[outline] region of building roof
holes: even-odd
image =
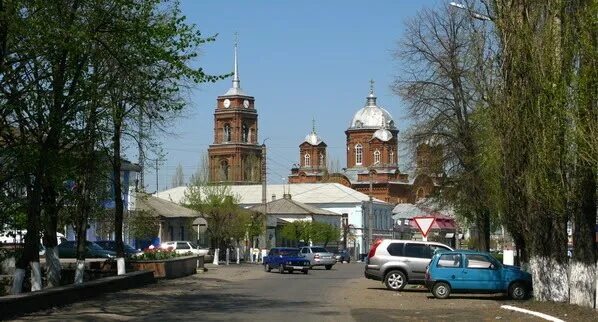
[[[267,214],[278,215],[319,215],[340,216],[340,214],[313,206],[309,205],[293,200],[290,195],[286,195],[282,198],[266,203],[266,210]],[[263,205],[262,204],[251,207],[250,210],[258,212],[263,212]]]
[[[356,112],[350,124],[349,130],[365,128],[366,129],[377,129],[385,127],[391,129],[395,129],[394,121],[390,113],[382,107],[377,105],[376,101],[376,97],[373,90],[373,80],[372,83],[369,94],[366,101],[366,106]]]
[[[186,208],[175,203],[164,199],[149,195],[141,194],[137,194],[135,201],[135,210],[144,210],[152,213],[157,216],[169,218],[195,218],[200,216],[200,213],[190,209]]]
[[[369,196],[338,183],[304,183],[300,184],[290,184],[286,185],[278,184],[267,184],[266,195],[267,201],[271,201],[274,194],[277,199],[282,198],[285,193],[290,193],[295,201],[308,204],[341,204],[360,203],[365,201],[369,201]],[[231,193],[239,198],[239,204],[247,206],[262,204],[262,185],[230,185]],[[184,194],[188,187],[177,187],[157,193],[157,197],[177,203],[181,203],[184,199]],[[378,199],[373,199],[378,203],[386,203]]]

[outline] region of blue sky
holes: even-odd
[[[354,113],[364,105],[369,89],[369,80],[374,78],[378,104],[389,110],[402,132],[410,124],[405,118],[405,105],[398,96],[393,95],[390,86],[394,78],[400,74],[400,65],[392,56],[405,29],[405,23],[424,7],[439,6],[443,1],[403,1],[395,0],[373,1],[337,0],[329,1],[267,0],[254,1],[182,0],[182,9],[189,22],[197,25],[204,36],[218,34],[217,41],[203,46],[197,64],[210,74],[225,74],[232,71],[234,32],[239,33],[239,63],[241,86],[246,93],[255,97],[259,120],[259,142],[268,138],[268,183],[281,183],[289,173],[291,165],[299,161],[298,146],[310,131],[315,117],[317,134],[328,144],[329,160],[338,159],[342,168],[346,165],[345,132]],[[196,169],[202,156],[213,141],[213,114],[217,96],[224,94],[231,85],[231,79],[216,83],[200,84],[190,92],[188,107],[183,118],[174,121],[170,133],[158,137],[167,155],[160,167],[158,175],[160,190],[171,187],[171,179],[178,164],[182,164],[186,180]],[[155,191],[155,171],[148,168],[145,173],[147,191]],[[400,156],[403,167],[409,162],[407,154]],[[136,153],[131,152],[126,156],[136,161]]]

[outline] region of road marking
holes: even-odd
[[[501,308],[511,310],[528,314],[536,316],[545,319],[549,321],[558,322],[565,322],[565,321],[555,317],[542,313],[529,310],[512,306],[508,305],[502,305]]]

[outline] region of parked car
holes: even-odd
[[[434,254],[439,251],[447,251],[452,250],[449,246],[435,242],[384,239],[377,242],[372,246],[367,256],[364,274],[366,278],[376,280],[382,281],[388,289],[398,291],[402,290],[407,284],[425,284],[425,276],[426,268]]]
[[[311,269],[315,266],[324,266],[326,270],[330,270],[336,262],[334,254],[328,251],[324,247],[314,246],[305,246],[300,249],[300,255],[304,257],[309,260]]]
[[[426,285],[436,298],[445,299],[453,292],[482,293],[506,293],[514,300],[524,300],[531,294],[532,286],[532,276],[518,267],[502,264],[489,253],[473,251],[459,250],[438,253],[432,259],[426,273]]]
[[[86,244],[86,251],[85,258],[116,258],[116,253],[112,251],[106,250],[101,247],[95,243],[87,241]],[[77,241],[63,241],[58,247],[59,258],[76,258]]]
[[[263,259],[265,271],[270,272],[274,268],[278,269],[278,272],[282,274],[286,271],[292,273],[296,270],[301,271],[305,274],[308,274],[308,270],[310,267],[310,262],[304,257],[299,255],[299,249],[297,248],[276,247],[271,249],[267,256]]]
[[[346,250],[340,250],[335,254],[335,258],[337,262],[345,262],[350,263],[350,255],[348,251]]]
[[[95,241],[95,243],[99,245],[101,247],[106,250],[112,251],[116,253],[116,241],[111,241],[106,240],[102,241]],[[130,257],[137,256],[143,254],[143,251],[136,249],[129,245],[125,243],[124,246],[124,250],[125,256]]]
[[[160,248],[165,249],[171,249],[180,254],[191,253],[200,256],[204,256],[208,254],[209,249],[202,249],[194,243],[189,241],[169,241],[167,242],[163,242],[160,246]]]

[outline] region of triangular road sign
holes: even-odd
[[[414,218],[416,224],[420,230],[424,238],[425,237],[426,237],[435,220],[435,217],[413,217],[413,220]]]

